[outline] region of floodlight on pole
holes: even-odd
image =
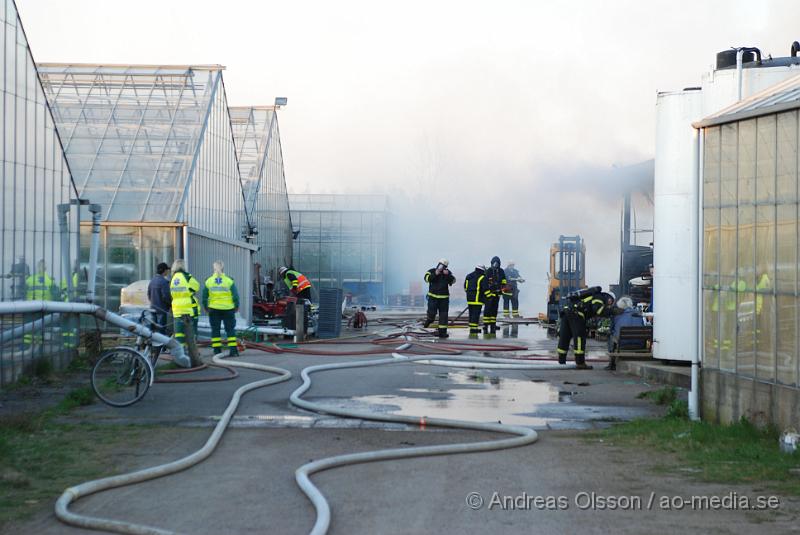
[[[276,97],[274,103],[276,107],[286,106],[288,102],[288,98],[286,97]]]

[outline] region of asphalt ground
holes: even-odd
[[[326,372],[313,375],[314,385],[305,398],[336,406],[398,413],[529,425],[540,430],[540,441],[530,446],[501,451],[373,463],[335,469],[312,477],[329,499],[333,513],[331,533],[563,533],[567,532],[672,533],[750,533],[759,528],[782,534],[795,528],[798,518],[798,502],[782,498],[780,509],[767,511],[664,509],[662,500],[693,496],[762,495],[765,489],[704,483],[653,472],[654,456],[651,452],[616,448],[586,437],[585,431],[635,417],[659,415],[662,409],[636,397],[639,392],[659,387],[630,376],[601,370],[519,370],[461,369],[397,362],[386,366]],[[137,522],[186,533],[307,533],[313,524],[314,510],[294,482],[294,470],[308,461],[337,454],[418,445],[486,440],[487,434],[337,418],[296,409],[288,403],[289,394],[300,384],[299,370],[313,364],[380,358],[368,357],[277,355],[246,351],[241,359],[292,370],[292,380],[246,394],[231,428],[212,457],[183,473],[85,498],[73,505],[73,511]],[[73,412],[70,421],[155,424],[152,441],[120,453],[120,472],[173,460],[200,448],[237,386],[265,377],[264,373],[240,369],[240,377],[231,381],[154,385],[143,401],[129,408],[117,409],[97,404]],[[515,338],[491,340],[523,343],[530,348],[520,354],[554,354],[555,341],[545,337],[537,326],[519,327]],[[16,533],[82,533],[58,522],[49,510],[26,524],[9,527]],[[343,353],[368,347],[363,344],[313,344]],[[465,500],[473,492],[481,493],[483,504],[475,511]],[[590,346],[590,358],[602,356],[602,347]],[[453,339],[466,338],[465,333],[453,329]],[[481,501],[471,495],[473,507]],[[198,373],[219,374],[217,369]]]

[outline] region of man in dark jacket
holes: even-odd
[[[449,287],[457,281],[448,268],[449,262],[445,259],[441,259],[438,263],[436,267],[429,269],[424,276],[424,280],[429,284],[427,314],[427,318],[424,324],[426,328],[434,321],[438,311],[438,336],[445,339],[449,336],[447,332],[449,305]]]
[[[484,306],[484,333],[489,333],[493,336],[496,332],[496,322],[499,305],[500,296],[502,292],[502,288],[507,284],[506,274],[500,266],[501,262],[499,256],[494,256],[491,261],[491,265],[486,271],[486,276],[487,288],[490,292]]]
[[[156,311],[154,321],[160,325],[167,326],[167,314],[171,309],[171,297],[169,281],[170,275],[170,266],[163,262],[158,264],[156,269],[157,273],[150,282],[148,286],[148,298],[152,308]],[[160,332],[166,333],[166,329],[159,329]]]
[[[477,338],[480,331],[479,325],[481,309],[491,293],[486,284],[485,274],[486,268],[482,265],[478,265],[473,272],[466,276],[464,285],[468,305],[469,315],[469,338]]]

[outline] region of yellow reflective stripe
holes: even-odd
[[[428,296],[436,298],[449,298],[449,295],[446,295],[434,294],[430,292],[428,292]]]

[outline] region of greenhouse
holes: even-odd
[[[114,311],[119,307],[121,289],[134,281],[151,279],[159,262],[171,263],[175,258],[186,258],[190,271],[202,281],[209,275],[212,261],[218,257],[226,262],[226,272],[237,281],[242,299],[240,314],[249,320],[251,292],[251,255],[257,248],[245,241],[252,226],[246,213],[232,125],[222,78],[224,67],[217,65],[187,65],[181,66],[61,64],[39,64],[39,72],[79,195],[102,206],[102,226],[98,276],[98,303]],[[88,262],[90,227],[83,218],[80,257],[81,266]]]
[[[259,247],[254,259],[260,266],[260,283],[268,277],[276,281],[278,267],[282,265],[290,265],[292,257],[292,226],[290,216],[276,106],[260,106],[256,107],[230,107],[230,113],[249,221],[244,221],[245,215],[241,215],[242,225],[252,224],[250,235],[252,242]]]
[[[341,287],[354,303],[364,305],[383,304],[385,300],[385,271],[387,248],[387,225],[388,211],[386,195],[347,195],[293,194],[289,196],[293,223],[299,232],[294,249],[294,266],[311,279],[315,287]]]
[[[800,109],[800,76],[795,76],[701,121],[702,147],[703,301],[703,410],[705,419],[732,422],[746,417],[763,418],[782,427],[793,425],[800,396],[800,359],[798,355],[798,213],[798,157],[800,146],[798,113]]]
[[[78,250],[77,193],[36,69],[27,40],[13,1],[3,0],[0,4],[0,49],[3,72],[0,82],[3,97],[0,106],[3,125],[0,142],[2,165],[0,169],[3,190],[0,236],[0,302],[40,299],[67,300],[75,297],[72,269]],[[67,327],[75,318],[44,317],[40,314],[0,315],[0,385],[8,384],[31,370],[32,365],[47,354],[50,363],[58,367],[66,363],[75,350],[77,331]]]

